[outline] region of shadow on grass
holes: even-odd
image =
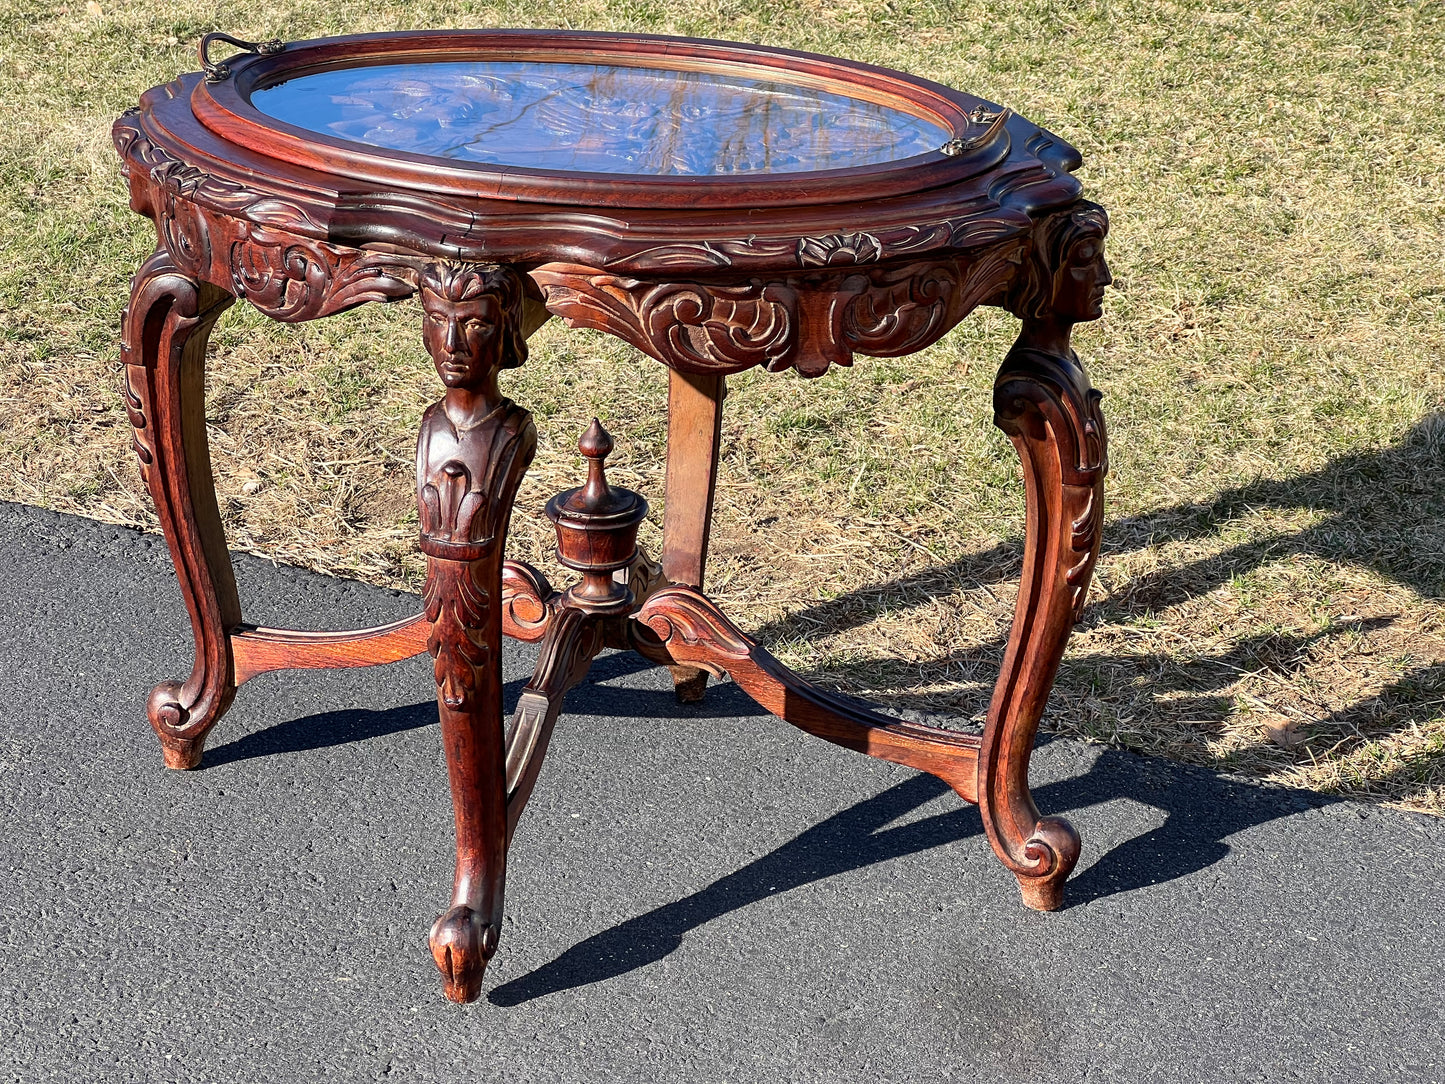
[[[951,791],[936,778],[920,773],[817,824],[776,849],[690,895],[618,924],[577,944],[552,961],[489,992],[491,1003],[512,1006],[557,992],[610,980],[657,962],[678,948],[686,934],[717,918],[774,895],[855,870],[984,835],[977,807],[965,805],[895,826],[888,826]],[[1247,828],[1336,801],[1312,792],[1258,786],[1218,776],[1208,770],[1102,749],[1091,769],[1081,776],[1036,788],[1035,793],[1043,809],[1074,809],[1118,799],[1142,802],[1167,814],[1162,825],[1111,850],[1068,882],[1065,899],[1070,907],[1187,877],[1215,863],[1229,852],[1228,837]],[[1011,876],[990,857],[987,863],[988,891],[1015,892]]]
[[[1169,542],[1217,538],[1234,518],[1260,508],[1307,510],[1326,514],[1311,527],[1227,548],[1222,552],[1153,572],[1087,608],[1085,626],[1115,625],[1193,599],[1267,564],[1299,553],[1317,556],[1335,563],[1374,569],[1426,599],[1445,599],[1445,412],[1428,415],[1397,443],[1379,451],[1340,455],[1316,471],[1286,479],[1260,481],[1221,492],[1207,502],[1179,504],[1150,514],[1110,519],[1104,531],[1106,558]],[[1067,656],[1057,682],[1058,697],[1086,698],[1095,692],[1106,669],[1127,673],[1148,683],[1159,712],[1205,724],[1224,724],[1235,704],[1226,690],[1244,673],[1268,670],[1287,675],[1300,655],[1338,635],[1382,629],[1394,617],[1337,620],[1319,632],[1301,637],[1271,632],[1236,641],[1224,650],[1201,652],[1186,662],[1151,654]],[[861,626],[885,611],[897,611],[968,584],[1001,582],[1020,574],[1022,543],[1010,542],[955,562],[834,597],[758,630],[764,643]],[[1352,745],[1390,735],[1445,696],[1445,666],[1427,663],[1408,671],[1381,692],[1308,725],[1332,744],[1341,739]],[[1005,645],[999,639],[929,663],[938,673],[992,675]],[[1445,778],[1444,747],[1413,758],[1393,775],[1400,786]],[[829,676],[845,685],[875,682],[878,659],[830,665]],[[1148,699],[1134,709],[1133,728],[1146,731],[1163,717],[1150,718]],[[970,708],[983,708],[988,693],[984,689]],[[904,696],[898,699],[925,703],[927,698]],[[937,706],[959,710],[945,699]]]
[[[1165,606],[1182,603],[1265,564],[1293,553],[1310,553],[1337,562],[1374,568],[1425,597],[1445,597],[1445,413],[1423,419],[1397,444],[1377,452],[1340,456],[1316,472],[1282,480],[1266,480],[1222,492],[1204,504],[1183,504],[1148,514],[1111,520],[1105,530],[1106,552],[1117,555],[1160,543],[1216,536],[1239,513],[1261,507],[1330,510],[1324,521],[1298,532],[1233,547],[1221,553],[1142,577],[1086,611],[1085,624],[1118,623]],[[1312,646],[1344,631],[1361,632],[1380,628],[1392,619],[1378,617],[1339,623],[1305,637],[1266,633],[1236,642],[1223,652],[1202,653],[1181,666],[1161,657],[1129,655],[1066,659],[1057,682],[1061,696],[1089,696],[1104,666],[1128,667],[1169,695],[1172,717],[1224,721],[1233,707],[1226,690],[1242,673],[1266,668],[1279,671]],[[755,637],[765,643],[826,629],[845,630],[965,583],[994,583],[1018,576],[1021,544],[1010,543],[882,584],[839,595],[758,630]],[[211,765],[273,753],[312,749],[425,725],[434,719],[422,707],[379,713],[338,712],[285,723],[215,750],[206,759]],[[589,677],[589,714],[670,718],[732,717],[765,714],[733,685],[715,686],[701,705],[678,706],[669,691],[611,687],[606,683],[651,665],[634,655],[601,656]],[[1403,718],[1438,701],[1445,683],[1445,667],[1424,666],[1407,673],[1380,694],[1317,722],[1320,728],[1386,735],[1392,728],[1381,719]],[[998,640],[934,661],[933,667],[955,673],[961,668],[990,674],[1004,647]],[[874,661],[833,669],[832,677],[863,680]],[[1411,761],[1414,771],[1445,773],[1444,749],[1437,758]],[[522,682],[507,685],[507,707],[510,711]]]

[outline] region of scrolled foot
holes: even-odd
[[[233,655],[229,636],[241,621],[240,605],[213,485],[205,421],[204,364],[208,335],[217,318],[235,299],[217,286],[201,282],[177,265],[164,248],[156,252],[133,279],[130,301],[122,320],[123,396],[143,479],[150,490],[190,617],[195,653],[190,676],[183,682],[167,681],[156,687],[147,704],[147,715],[160,740],[168,769],[192,769],[200,764],[205,737],[229,705],[235,692]]]
[[[220,710],[213,710],[211,719],[196,719],[192,711],[184,705],[184,688],[179,682],[167,681],[158,685],[152,690],[147,703],[147,715],[161,743],[165,767],[174,770],[191,770],[199,767],[203,756],[204,744],[215,718],[220,714]]]
[[[498,948],[499,932],[496,926],[484,923],[478,912],[459,904],[437,918],[430,932],[429,943],[436,965],[443,975],[446,998],[457,1003],[470,1003],[479,997],[485,969]]]
[[[1061,909],[1064,901],[1064,883],[1079,859],[1081,847],[1080,837],[1070,824],[1061,818],[1045,817],[1038,822],[1034,832],[1024,844],[1023,855],[1031,868],[1026,871],[1016,871],[1024,904],[1033,910],[1052,911]]]

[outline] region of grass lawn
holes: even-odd
[[[118,393],[117,323],[131,273],[155,244],[150,225],[130,212],[109,139],[110,120],[149,87],[197,67],[195,41],[212,28],[258,39],[419,27],[534,26],[658,32],[753,41],[841,55],[917,72],[1012,106],[1081,148],[1087,192],[1112,212],[1109,255],[1116,279],[1103,321],[1077,329],[1076,342],[1106,396],[1113,468],[1104,558],[1044,723],[1051,730],[1290,783],[1445,813],[1445,67],[1445,6],[1431,0],[1214,0],[712,0],[478,2],[289,0],[263,6],[181,0],[0,1],[0,419],[0,497],[152,528]],[[931,350],[906,360],[866,360],[813,381],[753,372],[731,379],[710,586],[732,615],[809,676],[891,707],[968,720],[982,715],[1007,627],[1020,560],[1021,494],[1013,451],[990,423],[990,380],[1017,327],[1005,313],[983,309]],[[439,388],[420,341],[415,301],[283,328],[238,305],[215,332],[209,406],[222,507],[234,547],[384,585],[419,586],[411,460],[416,422]],[[512,552],[553,571],[543,500],[580,476],[574,441],[595,412],[618,438],[617,479],[654,499],[643,542],[659,540],[666,375],[660,365],[611,340],[551,322],[534,339],[530,364],[504,378],[509,393],[536,414],[542,445],[514,517]],[[253,599],[247,619],[266,621],[266,599]]]

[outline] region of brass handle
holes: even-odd
[[[984,131],[951,139],[938,149],[947,156],[958,156],[970,151],[986,142],[1011,114],[1009,110],[1005,108],[997,112],[990,111],[986,106],[980,105],[968,114],[969,129],[982,127]]]
[[[250,42],[217,31],[204,35],[199,41],[199,56],[207,83],[217,83],[229,77],[231,73],[229,62],[234,56],[223,62],[212,62],[208,54],[211,45],[218,41],[233,45],[246,53],[264,55],[273,55],[282,51],[284,44],[280,39],[273,39],[261,42]]]

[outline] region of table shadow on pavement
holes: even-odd
[[[688,932],[775,894],[858,869],[982,835],[984,829],[976,806],[960,801],[954,810],[891,827],[896,821],[948,793],[948,786],[930,775],[918,774],[823,820],[772,851],[691,894],[631,918],[575,944],[553,960],[488,992],[492,1004],[509,1006],[618,977],[661,960],[677,949]],[[1185,765],[1162,766],[1131,753],[1102,749],[1085,774],[1039,786],[1033,792],[1041,810],[1061,814],[1121,798],[1149,804],[1164,814],[1163,823],[1108,850],[1070,879],[1065,906],[1078,906],[1116,894],[1158,885],[1202,871],[1230,853],[1228,837],[1245,829],[1337,801],[1309,791],[1264,786]],[[427,701],[380,711],[338,710],[302,716],[243,736],[209,751],[202,770],[246,759],[313,750],[437,724],[435,703]],[[570,694],[565,708],[594,717],[638,717],[686,719],[767,716],[733,683],[714,684],[702,704],[679,705],[669,691],[614,687],[602,683],[650,668],[650,662],[620,652],[600,658],[588,682]],[[505,684],[504,705],[510,713],[525,682],[521,678]]]
[[[724,914],[741,909],[770,896],[832,876],[983,834],[983,825],[976,806],[962,803],[955,810],[890,828],[891,823],[949,791],[946,785],[930,775],[919,774],[820,822],[769,853],[688,896],[639,915],[578,943],[544,966],[490,991],[491,1002],[505,1007],[564,990],[615,978],[664,958],[681,944],[683,935]],[[1107,896],[1157,885],[1198,872],[1225,857],[1231,851],[1226,837],[1264,822],[1331,804],[1334,799],[1306,791],[1268,788],[1215,775],[1203,769],[1173,768],[1188,777],[1188,786],[1139,787],[1143,757],[1105,750],[1086,774],[1040,787],[1033,792],[1041,809],[1062,813],[1120,798],[1146,802],[1166,813],[1163,824],[1108,851],[1067,883],[1066,906],[1078,906]]]

